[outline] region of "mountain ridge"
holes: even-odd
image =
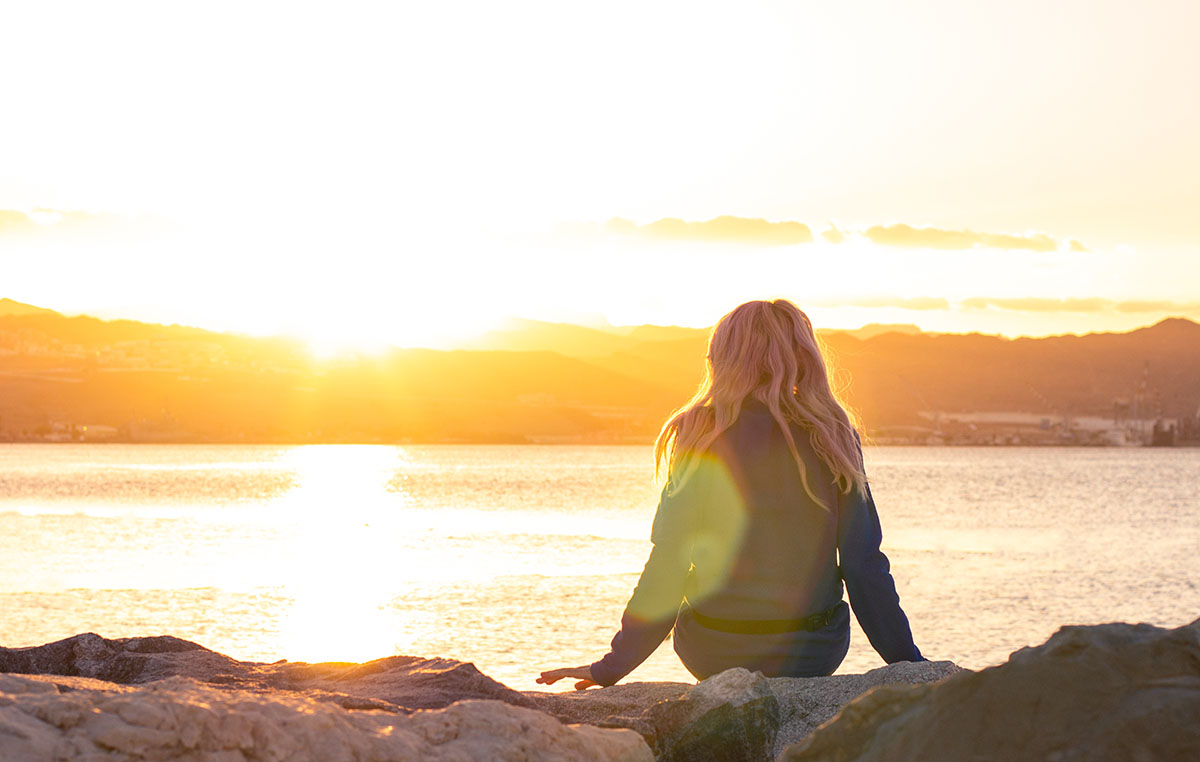
[[[0,298],[0,316],[39,314],[60,314],[53,310],[19,302],[10,298]]]
[[[539,324],[525,343],[490,338],[491,348],[400,349],[317,362],[302,341],[284,337],[257,338],[190,327],[26,311],[0,316],[0,440],[75,424],[129,432],[140,425],[190,441],[649,441],[670,412],[689,399],[703,379],[708,330],[643,325],[623,336],[569,324]],[[1050,417],[1143,415],[1182,418],[1200,407],[1200,325],[1185,318],[1171,318],[1128,332],[1011,339],[988,334],[939,334],[886,331],[862,339],[845,332],[824,332],[834,384],[861,413],[867,428],[926,425],[928,412],[1026,411]]]

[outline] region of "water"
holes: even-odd
[[[458,658],[517,689],[531,689],[541,668],[586,664],[604,653],[649,549],[648,532],[658,494],[648,448],[604,446],[380,446],[0,445],[0,645],[34,645],[90,630],[108,637],[171,633],[244,660],[362,660],[397,653]],[[870,448],[868,468],[901,598],[924,654],[974,668],[1002,662],[1015,649],[1041,642],[1063,624],[1126,621],[1178,627],[1200,616],[1200,449]],[[667,643],[626,680],[690,680]],[[883,664],[856,625],[842,672],[860,672]]]

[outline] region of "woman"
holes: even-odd
[[[576,678],[576,688],[613,685],[646,659],[674,628],[674,647],[685,667],[699,680],[736,666],[771,676],[819,676],[831,674],[843,660],[849,645],[849,611],[842,599],[843,581],[858,620],[874,648],[888,662],[922,660],[899,602],[887,557],[880,551],[881,529],[864,471],[859,436],[831,387],[816,336],[806,315],[787,299],[744,303],[717,322],[709,341],[706,380],[695,396],[664,425],[655,447],[656,471],[666,462],[668,478],[651,529],[652,550],[607,655],[588,666],[543,671],[537,682],[549,685],[563,678]]]

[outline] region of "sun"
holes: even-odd
[[[380,339],[372,339],[323,333],[314,333],[302,337],[312,358],[319,362],[329,362],[341,359],[352,359],[366,357],[380,357],[399,345]]]

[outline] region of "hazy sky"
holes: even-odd
[[[1200,9],[1195,2],[1034,2],[658,3],[591,3],[25,3],[6,8],[0,31],[0,211],[0,295],[61,309],[260,332],[288,330],[336,342],[423,342],[507,316],[707,324],[744,298],[787,295],[827,326],[909,321],[931,329],[1037,334],[1132,328],[1174,313],[1200,317]],[[653,235],[601,227],[614,216],[643,226],[663,218],[703,221],[725,215],[804,223],[813,240],[769,245],[753,235]]]

